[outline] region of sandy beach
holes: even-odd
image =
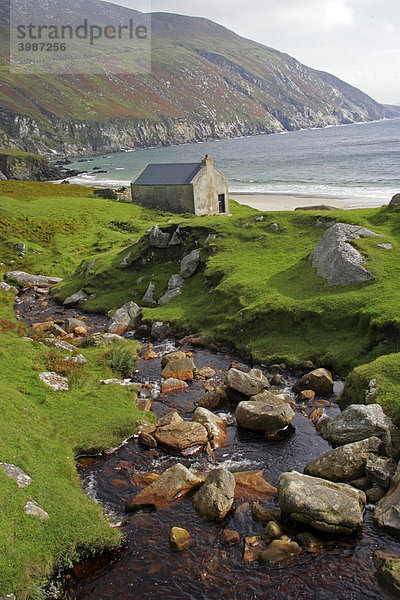
[[[241,204],[247,205],[261,211],[292,211],[299,207],[325,205],[340,209],[348,209],[354,207],[355,203],[352,199],[336,199],[312,197],[302,197],[286,195],[264,194],[252,194],[230,193],[229,197],[237,202]]]

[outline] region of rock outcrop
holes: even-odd
[[[362,236],[377,236],[380,235],[366,228],[342,223],[337,223],[326,231],[321,240],[311,253],[309,259],[316,270],[318,275],[323,278],[332,286],[342,286],[359,283],[366,280],[373,278],[373,274],[364,267],[365,261],[360,252],[353,247],[350,242],[358,239]]]
[[[15,281],[18,285],[22,287],[26,285],[45,287],[51,286],[62,281],[62,278],[44,276],[42,275],[34,275],[21,271],[11,271],[4,274],[4,278],[7,280]]]
[[[113,333],[126,331],[128,329],[135,329],[139,325],[141,318],[141,313],[140,309],[136,303],[132,302],[128,302],[115,312],[111,319],[107,329],[108,333]]]

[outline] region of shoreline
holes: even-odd
[[[370,202],[357,198],[336,198],[310,195],[306,196],[299,196],[288,194],[283,194],[254,193],[236,192],[229,194],[229,198],[243,205],[249,206],[263,212],[286,211],[293,211],[297,208],[301,208],[322,205],[331,207],[335,209],[348,210],[353,209],[374,208],[386,205],[385,203],[379,202]]]

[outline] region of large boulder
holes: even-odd
[[[227,435],[225,422],[213,413],[205,408],[198,407],[193,414],[192,420],[195,422],[201,423],[207,430],[211,445],[213,449],[221,447],[225,443]]]
[[[333,450],[329,451],[320,457],[309,462],[303,471],[308,475],[325,479],[335,482],[343,482],[355,480],[365,475],[365,469],[367,461],[371,453],[378,452],[381,445],[381,440],[375,436],[361,441],[341,446]]]
[[[192,252],[184,257],[181,262],[180,275],[183,279],[187,279],[191,277],[196,271],[200,263],[200,250],[193,250]]]
[[[235,486],[235,480],[233,475],[227,470],[223,468],[218,468],[210,472],[203,485],[193,498],[193,504],[199,515],[203,518],[214,520],[220,520],[224,518],[232,506],[234,498]]]
[[[379,502],[375,510],[374,517],[374,521],[376,525],[394,533],[400,535],[400,463],[399,463],[395,474],[392,479],[389,491]]]
[[[194,372],[196,367],[191,359],[185,356],[184,358],[175,358],[169,361],[164,368],[161,374],[164,379],[173,378],[183,380],[183,381],[192,380],[194,376]]]
[[[248,430],[272,433],[280,430],[288,426],[294,418],[295,414],[289,404],[269,394],[268,400],[257,400],[257,396],[251,400],[247,401],[243,401],[239,403],[236,409],[236,418],[238,426]]]
[[[231,368],[228,372],[225,381],[225,383],[228,389],[238,392],[244,396],[251,397],[270,387],[267,380],[250,373],[246,373],[235,368]]]
[[[108,332],[113,333],[126,331],[128,329],[135,329],[139,325],[141,318],[141,314],[139,306],[133,302],[128,302],[115,312],[111,319],[107,329]]]
[[[166,367],[168,363],[174,360],[183,360],[186,358],[186,354],[182,351],[173,351],[163,356],[161,360],[161,365],[164,369]]]
[[[170,233],[165,233],[157,226],[159,225],[154,225],[150,232],[150,236],[149,241],[151,246],[158,248],[164,249],[168,247],[171,237]]]
[[[363,267],[365,261],[360,252],[353,247],[350,242],[358,239],[362,236],[376,236],[380,235],[362,227],[341,223],[337,223],[326,231],[321,240],[311,253],[309,259],[316,270],[318,275],[326,280],[331,286],[342,286],[358,283],[373,278],[373,274]]]
[[[382,438],[384,433],[394,428],[393,423],[389,417],[385,415],[381,406],[377,404],[365,405],[354,404],[348,407],[340,414],[333,419],[327,420],[323,423],[321,431],[322,436],[329,442],[342,445],[362,440],[372,436]]]
[[[307,374],[302,377],[293,388],[296,393],[306,390],[311,390],[318,394],[332,394],[334,385],[333,379],[331,373],[327,370],[323,368],[319,368],[314,370]]]
[[[367,499],[363,492],[343,483],[334,483],[326,480],[305,475],[293,471],[282,474],[279,479],[278,488],[279,505],[283,513],[287,514],[292,520],[307,524],[316,529],[324,532],[348,535],[361,527],[363,523],[363,510]]]
[[[208,433],[205,427],[199,423],[195,422],[183,422],[168,425],[158,428],[154,436],[159,444],[174,452],[182,453],[184,455],[188,455],[193,453],[204,447],[208,440]]]
[[[375,566],[377,570],[377,576],[381,587],[394,597],[400,598],[400,555],[398,554],[395,556],[388,551],[383,550],[375,552],[373,557]],[[400,202],[400,193],[399,196],[399,204]]]
[[[168,469],[153,482],[138,493],[134,498],[127,501],[124,508],[128,512],[133,512],[145,508],[152,508],[157,509],[169,507],[169,505],[182,499],[203,482],[203,479],[190,471],[181,464],[177,464]]]
[[[4,274],[4,279],[14,281],[20,286],[30,285],[35,286],[51,286],[62,281],[62,278],[51,277],[39,275],[34,275],[21,271],[11,271]]]

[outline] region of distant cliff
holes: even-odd
[[[154,13],[152,23],[152,74],[64,76],[11,75],[7,69],[0,69],[0,144],[33,152],[68,155],[97,153],[256,134],[368,121],[399,116],[397,107],[383,106],[362,92],[331,75],[308,68],[286,54],[245,39],[209,20],[164,13]],[[129,9],[97,0],[85,0],[85,11],[99,24],[109,23],[111,19],[124,20],[134,13]],[[0,9],[0,36],[3,41],[7,39],[8,17],[3,5]],[[75,13],[80,10],[81,0],[62,0]],[[5,65],[7,48],[2,46],[0,58]],[[50,5],[56,19],[59,0]],[[13,0],[22,4],[28,4],[27,0]]]
[[[67,174],[57,167],[51,164],[47,158],[42,156],[37,155],[18,150],[6,150],[0,148],[0,180],[4,180],[9,179],[13,180],[34,181],[44,181],[62,179]]]

